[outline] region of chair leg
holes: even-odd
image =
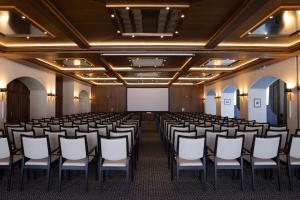
[[[167,147],[167,151],[168,165],[168,169],[170,169],[170,147],[168,143]]]
[[[7,191],[10,191],[11,185],[12,171],[12,166],[10,166],[8,171],[7,180],[8,181],[7,186]]]
[[[126,189],[128,193],[129,190],[129,167],[127,167],[126,174]]]
[[[254,181],[255,171],[253,166],[251,167],[252,173],[252,190],[254,191],[255,190],[254,185]]]
[[[99,172],[98,167],[99,169],[98,165],[99,161],[98,163],[98,159],[96,159],[95,166],[96,180],[97,182],[99,179]]]
[[[217,169],[215,166],[214,173],[214,187],[216,191],[217,189]]]
[[[171,169],[171,181],[173,181],[174,177],[174,164],[175,163],[171,162],[171,167],[170,165]]]
[[[24,166],[22,163],[21,171],[21,175],[20,188],[21,192],[23,189],[23,185],[24,171]]]
[[[59,192],[61,192],[61,188],[62,174],[62,170],[60,165],[59,168]]]
[[[287,168],[287,172],[289,181],[289,190],[292,190],[291,179],[292,172],[291,169],[290,165],[288,164]]]
[[[87,165],[85,172],[85,189],[87,193],[88,191],[88,167]]]
[[[280,177],[280,167],[278,167],[277,172],[278,184],[278,188],[280,192],[281,190]]]
[[[49,191],[50,187],[50,178],[51,170],[51,166],[50,165],[48,169],[47,173],[48,171],[47,176],[47,191]]]
[[[178,182],[179,180],[179,165],[177,163],[176,169],[177,173],[176,176]]]
[[[243,167],[241,167],[240,174],[241,184],[241,188],[242,192],[244,189],[243,178],[244,180]]]

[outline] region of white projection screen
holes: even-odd
[[[127,88],[127,111],[168,111],[169,109],[169,89],[167,88]]]

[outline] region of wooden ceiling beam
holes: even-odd
[[[44,7],[50,11],[55,18],[60,22],[62,26],[66,28],[67,31],[66,34],[67,35],[80,47],[85,49],[89,49],[90,47],[90,46],[87,40],[77,29],[63,14],[50,0],[39,0],[39,1]],[[38,1],[37,0],[33,0],[32,2],[33,4],[37,4]]]
[[[124,84],[122,85],[127,85],[126,81],[124,81],[120,75],[112,69],[111,65],[102,57],[101,57],[98,59],[100,64],[105,68],[107,72],[116,78],[122,83]]]
[[[220,43],[237,28],[243,23],[257,10],[269,1],[257,0],[247,0],[243,2],[243,3],[231,16],[226,22],[222,24],[222,25],[209,40],[205,46],[205,48],[211,49],[214,48]],[[278,1],[273,1],[276,2]]]
[[[177,72],[173,78],[169,83],[169,85],[170,85],[178,80],[179,76],[180,77],[190,69],[193,65],[197,63],[197,64],[201,64],[200,65],[205,63],[210,58],[206,57],[201,57],[197,59],[197,57],[189,57],[183,64],[181,67],[179,72]]]

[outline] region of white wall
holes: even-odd
[[[235,93],[223,93],[221,97],[221,116],[226,117],[226,116],[230,118],[234,118],[234,105],[235,97]],[[226,99],[230,100],[230,105],[225,105],[224,102],[225,98]]]
[[[233,85],[237,87],[240,91],[240,93],[248,93],[249,89],[254,82],[259,79],[265,76],[273,76],[278,78],[286,82],[289,88],[295,88],[297,84],[297,70],[296,59],[300,59],[296,57],[293,57],[286,60],[267,66],[263,68],[240,74],[224,80],[219,80],[215,83],[208,85],[204,85],[204,89],[205,93],[211,90],[215,91],[217,94],[224,90],[228,85]],[[292,99],[290,104],[292,108],[290,115],[287,120],[290,130],[294,130],[297,125],[297,109],[296,89],[293,89]],[[248,103],[251,104],[249,97],[241,97],[241,118],[248,119],[248,117],[261,119],[258,115],[253,116],[249,114],[248,109]]]
[[[255,120],[258,122],[267,122],[267,117],[266,100],[267,96],[266,89],[250,89],[248,95],[248,103],[249,101],[248,108],[249,112],[248,117],[249,120]],[[254,107],[254,98],[261,99],[261,107]]]
[[[205,105],[205,113],[208,114],[216,115],[216,101],[215,96],[208,95],[210,96],[206,96]]]

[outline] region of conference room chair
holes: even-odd
[[[254,126],[257,125],[262,125],[263,126],[263,130],[262,134],[265,135],[267,130],[269,129],[270,124],[268,123],[263,123],[255,122]]]
[[[247,122],[238,122],[237,126],[239,127],[238,130],[243,131],[245,130],[245,126],[250,124]]]
[[[12,131],[15,130],[25,131],[25,127],[24,126],[16,125],[7,125],[6,128],[6,134],[8,137],[11,144],[13,144],[13,138]]]
[[[81,131],[85,132],[88,131],[89,125],[88,127],[88,123],[73,123],[73,127],[74,126],[78,127],[78,130]]]
[[[70,137],[74,137],[75,135],[76,130],[79,130],[79,127],[77,126],[67,127],[63,126],[62,125],[61,130],[65,130],[67,134],[66,136]]]
[[[246,125],[245,128],[246,131],[255,130],[259,131],[258,132],[258,135],[261,136],[263,136],[263,125],[256,125],[254,126],[250,125]]]
[[[33,126],[32,129],[34,133],[35,136],[43,136],[44,134],[44,130],[50,130],[50,127],[43,127],[37,126]]]
[[[58,139],[60,135],[62,136],[66,136],[66,132],[65,130],[57,131],[44,130],[44,135],[48,136],[49,140],[50,148],[51,150],[51,154],[59,154],[59,141]]]
[[[237,126],[233,126],[227,125],[229,126],[221,126],[221,131],[226,130],[228,130],[228,136],[235,136],[236,135],[236,131],[240,128]]]
[[[299,170],[300,168],[300,135],[293,135],[291,138],[287,153],[287,164],[289,183],[289,189],[292,190],[292,186],[291,182],[292,178],[293,175],[292,170],[295,169]]]
[[[288,130],[288,127],[286,125],[278,126],[274,126],[270,125],[268,130],[281,131]]]
[[[73,122],[71,121],[63,121],[62,124],[62,126],[67,127],[72,127],[73,126]]]
[[[217,190],[217,182],[218,170],[239,170],[240,172],[241,188],[243,191],[243,162],[242,151],[244,139],[244,135],[233,137],[227,136],[217,135],[216,139],[215,148],[215,155],[213,160],[214,164],[215,189]]]
[[[280,153],[280,154],[284,154],[286,149],[287,144],[289,136],[289,130],[267,130],[266,135],[268,136],[272,136],[281,135]]]
[[[22,153],[23,157],[22,155],[21,174],[20,189],[23,190],[23,184],[24,174],[25,170],[46,170],[47,172],[47,189],[49,192],[50,184],[50,180],[51,164],[58,159],[58,155],[51,155],[50,149],[49,140],[48,136],[35,136],[21,135]]]
[[[197,136],[204,136],[207,129],[208,130],[213,131],[214,129],[214,127],[212,126],[204,126],[200,125],[199,127],[198,124],[195,128],[196,132],[197,132]]]
[[[173,181],[173,165],[175,157],[177,154],[178,148],[177,150],[178,146],[178,140],[179,136],[196,137],[196,131],[187,131],[175,130],[174,133],[173,141],[171,142],[170,157],[167,158],[171,160],[169,161],[171,165],[171,178]]]
[[[136,160],[135,160],[136,162],[139,158],[139,149],[140,139],[139,135],[140,136],[138,132],[138,125],[134,123],[135,124],[129,123],[131,124],[127,123],[129,124],[120,124],[120,127],[117,127],[115,128],[116,132],[128,131],[132,131],[133,135],[133,139],[134,147],[132,148],[136,148],[134,150]]]
[[[51,131],[60,131],[61,129],[61,124],[57,123],[59,124],[49,123],[48,124],[48,125]]]
[[[108,122],[103,122],[103,126],[104,124],[107,128],[108,132],[115,130],[112,123]]]
[[[105,126],[101,127],[89,127],[89,131],[97,131],[99,136],[108,136],[108,134],[107,127]]]
[[[244,155],[249,157],[252,149],[254,138],[255,135],[258,135],[258,130],[251,130],[245,131],[247,130],[242,131],[240,130],[236,132],[236,136],[244,136],[244,142],[243,149],[243,153],[247,155]],[[248,160],[250,160],[249,158]]]
[[[130,173],[131,170],[131,178],[133,178],[133,171],[131,166],[130,168],[130,160],[131,158],[129,154],[129,141],[128,136],[116,136],[114,137],[100,137],[99,150],[99,157],[100,155],[99,162],[99,174],[101,183],[101,187],[105,181],[105,172],[108,171],[124,171],[126,174],[126,186],[127,190],[129,189]]]
[[[228,136],[228,130],[220,131],[216,131],[206,130],[205,133],[206,143],[207,151],[209,155],[209,158],[214,155],[216,141],[217,135]]]
[[[18,152],[20,153],[22,147],[21,140],[21,135],[34,136],[34,132],[32,131],[16,130],[13,129],[12,131],[13,143],[13,148],[14,146],[13,150],[14,152]]]
[[[250,158],[251,167],[252,175],[252,190],[255,190],[255,171],[261,169],[266,169],[275,170],[277,171],[278,187],[279,191],[281,189],[280,182],[280,162],[279,155],[281,140],[281,135],[278,135],[274,136],[254,136],[254,139],[252,151]]]
[[[8,171],[7,176],[7,190],[10,191],[11,185],[12,171],[13,173],[14,167],[15,165],[21,161],[22,157],[21,155],[17,155],[13,153],[9,140],[7,136],[1,136],[0,139],[0,168],[1,172],[3,170]]]
[[[89,164],[93,159],[94,157],[88,155],[88,149],[87,140],[86,136],[74,137],[69,137],[59,136],[60,155],[59,160],[59,191],[61,191],[61,187],[62,175],[63,171],[70,170],[80,171],[84,171],[85,173],[85,190],[88,191],[88,180]]]

